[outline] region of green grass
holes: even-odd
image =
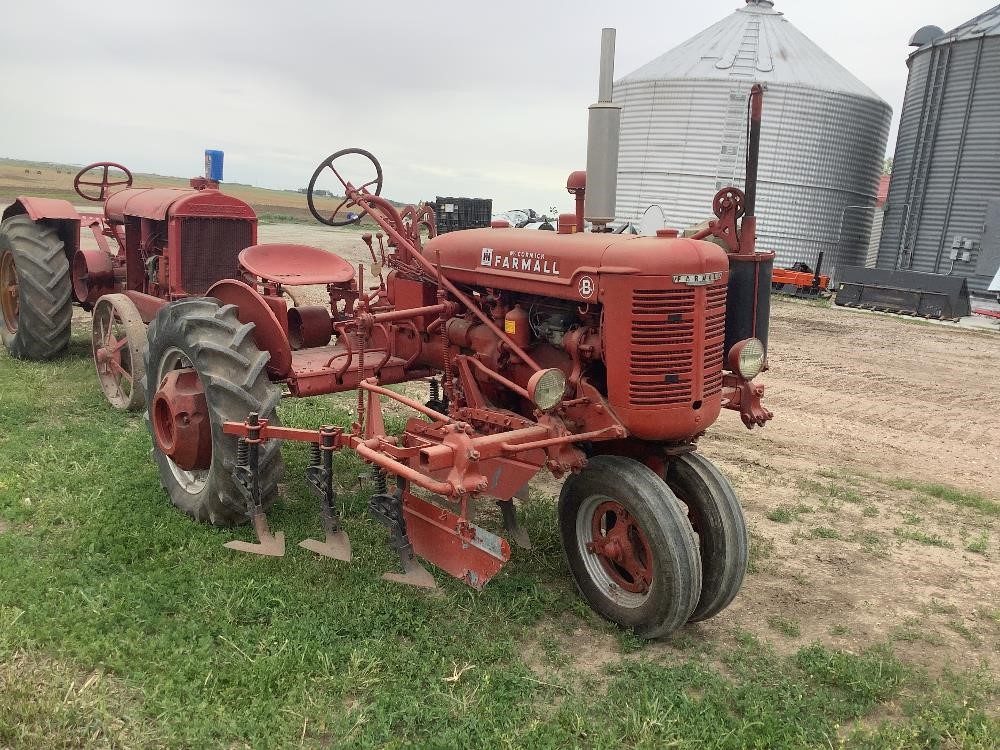
[[[786,505],[782,505],[765,515],[770,520],[779,523],[789,523],[793,521],[799,520],[800,515],[804,513],[810,513],[814,511],[813,507],[801,503],[792,506]]]
[[[981,708],[996,704],[996,680],[976,673],[948,686],[906,668],[886,646],[856,646],[851,653],[815,643],[786,656],[748,634],[697,626],[682,631],[657,650],[601,622],[578,598],[566,569],[551,506],[544,498],[527,506],[523,520],[536,546],[530,553],[516,552],[507,569],[480,594],[437,572],[438,591],[419,591],[380,581],[381,572],[396,568],[383,531],[366,518],[367,488],[356,479],[365,467],[348,453],[336,455],[345,525],[352,537],[356,559],[349,565],[316,558],[294,543],[319,532],[315,506],[302,481],[307,453],[299,447],[286,447],[287,478],[270,520],[289,537],[287,556],[278,560],[238,555],[221,544],[250,533],[200,526],[171,508],[159,486],[142,417],[111,412],[97,393],[84,337],[77,335],[69,357],[49,364],[18,363],[0,353],[0,570],[0,748],[135,747],[244,748],[300,747],[765,748],[847,746],[888,748],[906,746],[899,737],[957,737],[969,743],[1000,733],[996,719]],[[348,418],[329,398],[282,402],[282,418],[305,427]],[[613,650],[605,667],[589,672],[581,666],[598,642]],[[753,566],[774,555],[771,540],[753,535]],[[914,714],[885,713],[912,695]],[[541,665],[526,661],[528,651],[542,654]],[[872,715],[892,717],[871,726]]]
[[[865,496],[859,488],[857,476],[846,472],[822,469],[815,473],[827,481],[819,481],[806,477],[802,477],[797,480],[797,486],[801,491],[818,498],[822,509],[830,513],[836,513],[844,503],[848,503],[862,506],[870,506]]]
[[[898,479],[893,479],[885,482],[896,489],[913,490],[929,497],[939,499],[960,507],[969,508],[992,517],[1000,517],[1000,499],[990,498],[978,493],[965,491],[945,485],[936,483],[924,483]]]
[[[983,531],[980,535],[971,541],[966,546],[966,550],[981,555],[986,555],[988,551],[989,537],[987,532]]]
[[[912,529],[896,528],[893,533],[900,538],[915,541],[926,546],[930,546],[950,549],[954,548],[954,545],[937,534],[929,534]]]
[[[790,638],[798,638],[801,634],[801,629],[800,625],[797,621],[781,616],[776,615],[769,618],[768,623],[772,629]]]
[[[811,537],[821,539],[841,539],[840,533],[834,529],[827,527],[816,527],[811,530],[810,535]]]

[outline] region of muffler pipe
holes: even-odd
[[[602,35],[598,101],[589,107],[589,112],[585,207],[585,218],[592,223],[594,232],[607,231],[606,225],[615,219],[621,107],[612,102],[613,92],[614,62],[616,30],[612,28],[604,28]]]

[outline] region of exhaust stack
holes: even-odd
[[[588,143],[587,152],[587,187],[585,197],[585,218],[593,224],[595,232],[606,231],[606,225],[615,219],[621,105],[612,104],[616,29],[612,28],[603,28],[602,35],[598,101],[589,107]]]

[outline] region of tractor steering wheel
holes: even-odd
[[[342,176],[333,163],[339,158],[351,154],[358,154],[368,159],[374,165],[376,177],[359,186],[351,186],[360,192],[372,194],[376,196],[380,195],[383,182],[383,174],[381,166],[377,159],[368,151],[358,148],[347,148],[334,153],[321,163],[314,172],[308,186],[307,195],[307,201],[310,212],[319,222],[329,226],[344,226],[360,222],[361,216],[350,219],[337,219],[337,215],[342,209],[357,205],[355,201],[346,195],[346,190],[350,182]],[[345,198],[328,216],[320,213],[314,202],[314,193],[317,181],[323,172],[328,169],[333,173],[345,189]],[[374,193],[370,193],[368,187],[375,185]]]
[[[75,177],[73,185],[76,193],[86,200],[97,202],[104,201],[108,196],[108,188],[123,185],[127,188],[133,184],[133,177],[130,171],[122,165],[111,162],[98,162],[89,165],[80,170]],[[109,172],[111,168],[119,170],[124,173],[126,180],[109,180]],[[94,169],[103,169],[99,181],[82,179]],[[94,195],[84,191],[81,186],[99,187],[99,195]]]

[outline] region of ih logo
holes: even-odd
[[[493,249],[484,247],[482,250],[481,263],[482,266],[492,266],[493,262]]]

